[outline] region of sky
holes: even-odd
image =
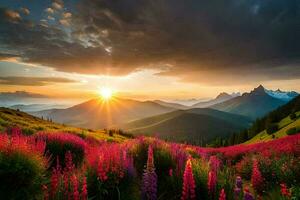
[[[196,99],[203,100],[215,97],[221,92],[246,92],[261,84],[270,89],[294,90],[300,92],[300,0],[294,0],[185,0],[52,0],[0,0],[0,92],[9,92],[22,91],[55,97],[77,99],[87,99],[99,95],[99,90],[104,87],[112,88],[119,96],[143,100],[150,99],[176,100],[181,99]]]

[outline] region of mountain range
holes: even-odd
[[[269,112],[277,108],[282,105],[286,104],[289,100],[286,96],[290,95],[290,99],[292,99],[299,94],[295,92],[285,92],[286,95],[283,95],[283,92],[279,92],[267,90],[261,85],[249,93],[245,93],[241,96],[236,97],[228,100],[224,102],[209,107],[215,109],[222,111],[243,115],[249,117],[254,120],[257,118],[262,117]]]
[[[156,134],[163,138],[178,141],[186,141],[194,143],[205,143],[216,137],[225,137],[232,133],[250,126],[252,121],[263,116],[267,113],[286,103],[299,94],[295,92],[289,92],[266,90],[263,86],[259,86],[252,91],[241,95],[222,93],[210,101],[200,102],[191,106],[187,106],[176,103],[171,103],[159,100],[151,101],[140,101],[128,99],[116,98],[106,101],[100,98],[90,100],[80,104],[64,109],[49,109],[30,113],[36,116],[52,120],[55,122],[86,128],[96,129],[113,128],[121,128],[133,134],[146,134],[151,135]]]
[[[226,137],[230,134],[234,132],[238,131],[251,125],[251,120],[246,117],[238,115],[215,110],[207,108],[194,108],[187,110],[179,110],[164,114],[146,118],[130,122],[121,126],[122,129],[133,134],[137,135],[141,134],[145,135],[157,136],[161,138],[172,140],[172,141],[185,142],[196,144],[205,144],[216,137]]]
[[[167,107],[161,105],[157,103],[150,101],[139,101],[127,99],[115,98],[109,101],[106,101],[100,98],[96,98],[98,99],[93,99],[66,109],[55,109],[45,110],[31,113],[36,116],[47,118],[51,118],[55,122],[73,125],[75,126],[82,127],[97,129],[101,129],[110,127],[118,125],[126,122],[160,114],[173,111],[175,110],[175,108]]]

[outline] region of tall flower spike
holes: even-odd
[[[226,194],[223,188],[220,193],[219,200],[226,200]]]
[[[83,180],[82,186],[81,199],[83,200],[87,200],[88,199],[87,196],[88,196],[87,185],[86,177],[84,177]]]
[[[259,171],[258,161],[255,159],[253,163],[253,167],[252,171],[251,182],[253,187],[257,192],[261,192],[263,187],[263,180],[260,170]]]
[[[235,199],[239,199],[240,193],[241,193],[243,184],[242,179],[240,176],[237,176],[236,179],[234,191],[234,197]]]
[[[153,150],[151,146],[149,146],[148,151],[148,158],[146,168],[144,171],[142,183],[143,183],[142,190],[142,199],[145,200],[156,200],[157,198],[157,176],[155,172],[155,169],[153,155]]]
[[[193,175],[192,168],[191,159],[189,158],[186,163],[186,165],[183,177],[183,184],[182,195],[181,200],[194,200],[196,196],[195,195],[195,183]]]
[[[211,196],[214,196],[216,187],[217,179],[217,175],[215,171],[214,170],[210,170],[212,171],[209,171],[208,178],[208,182],[207,184],[209,192]]]

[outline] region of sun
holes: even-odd
[[[107,87],[102,88],[100,90],[100,94],[101,96],[104,100],[108,100],[112,98],[113,94],[113,90]]]

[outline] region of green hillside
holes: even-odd
[[[217,137],[226,137],[236,131],[240,130],[249,126],[251,122],[248,118],[241,116],[210,109],[205,108],[205,109],[198,108],[196,109],[184,110],[176,111],[139,120],[133,121],[129,123],[122,126],[122,130],[123,129],[133,134],[137,134],[154,135],[164,139],[172,140],[173,141],[186,142],[196,144],[205,144]]]
[[[41,119],[42,118],[35,117],[24,112],[13,110],[8,108],[0,107],[0,132],[6,131],[8,128],[17,126],[22,129],[23,133],[28,134],[33,134],[36,132],[40,131],[63,132],[67,132],[72,133],[83,136],[87,136],[88,135],[101,140],[107,140],[120,141],[126,138],[122,136],[114,133],[113,138],[107,134],[102,130],[97,130],[85,129],[69,126],[64,125]]]
[[[272,134],[273,135],[268,134],[266,130],[261,131],[261,132],[251,139],[245,142],[245,144],[249,144],[259,142],[271,140],[275,138],[279,138],[282,137],[287,136],[287,131],[292,128],[296,128],[299,127],[300,129],[300,111],[298,112],[296,112],[297,119],[292,120],[289,116],[287,117],[286,117],[279,122],[277,123],[279,130]]]

